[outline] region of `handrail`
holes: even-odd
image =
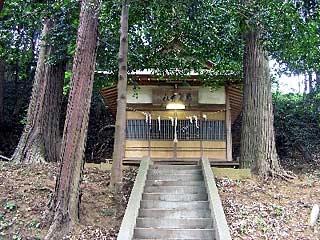
[[[207,157],[202,157],[201,160],[201,165],[204,177],[206,187],[208,196],[209,204],[211,211],[211,215],[213,219],[214,223],[215,233],[215,239],[220,240],[232,240],[230,232],[223,209],[214,177],[209,161]]]
[[[148,157],[143,157],[141,162],[137,176],[132,190],[122,222],[117,239],[118,240],[130,240],[133,238],[134,230],[136,224],[136,220],[138,216],[140,207],[140,203],[142,199],[142,195],[144,190],[145,183],[147,178],[147,173],[149,168],[150,162],[150,158]]]

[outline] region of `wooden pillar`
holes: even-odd
[[[149,123],[147,123],[148,127],[148,157],[151,158],[151,125],[150,127]]]
[[[202,159],[204,155],[203,148],[203,135],[201,138],[202,125],[204,124],[201,124],[200,129],[200,159]],[[200,118],[203,118],[203,113],[204,112],[200,111]]]
[[[226,160],[228,161],[232,161],[232,133],[231,129],[232,125],[231,114],[231,109],[229,95],[228,86],[225,86],[225,94],[226,102],[225,107],[226,105],[225,117],[226,135]]]

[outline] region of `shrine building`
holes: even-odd
[[[240,114],[242,107],[242,91],[237,85],[227,85],[219,87],[213,90],[209,87],[203,86],[197,75],[192,75],[182,81],[166,79],[158,79],[145,71],[140,73],[131,74],[129,78],[134,78],[138,85],[129,85],[127,93],[127,113],[125,163],[136,163],[140,161],[143,156],[149,156],[155,161],[184,161],[197,161],[203,156],[207,156],[213,165],[217,164],[226,165],[234,160],[232,156],[232,138],[231,129],[233,124]],[[106,103],[109,107],[114,117],[116,116],[117,100],[117,87],[104,88],[101,93]]]

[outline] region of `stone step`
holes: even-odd
[[[151,239],[202,239],[206,238],[209,239],[213,239],[214,234],[214,230],[212,229],[169,229],[163,228],[165,229],[145,228],[135,228],[134,233],[134,238]]]
[[[185,229],[206,229],[211,228],[213,227],[213,223],[211,218],[200,218],[178,219],[171,219],[161,218],[163,219],[155,218],[137,218],[136,225],[136,227],[141,228],[158,228]]]
[[[151,238],[153,239],[147,238],[135,238],[132,240],[216,240],[212,238],[166,238],[168,239],[160,238]]]
[[[152,165],[151,164],[150,169],[161,169],[172,170],[170,169],[180,170],[201,169],[201,166],[195,165]]]
[[[200,169],[149,169],[148,173],[153,174],[202,174],[202,170]]]
[[[147,180],[146,182],[146,186],[196,186],[203,187],[205,186],[204,181],[184,181],[166,180]]]
[[[206,189],[204,187],[194,186],[145,186],[144,191],[146,193],[166,193],[185,194],[190,194],[201,193],[206,192]]]
[[[196,201],[184,202],[168,201],[148,200],[142,200],[140,206],[140,207],[146,209],[151,208],[155,208],[174,209],[208,209],[209,212],[209,202],[207,201]]]
[[[144,209],[140,208],[139,213],[139,217],[161,218],[172,218],[176,219],[197,218],[208,218],[210,217],[210,213],[209,209],[155,209]]]
[[[203,180],[203,176],[199,174],[163,174],[148,174],[147,176],[147,180],[169,180],[186,181],[201,181]]]
[[[203,192],[205,193],[195,194],[173,194],[155,193],[143,193],[142,201],[143,200],[151,200],[170,201],[180,202],[199,201],[207,201],[208,199],[207,193]]]

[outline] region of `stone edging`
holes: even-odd
[[[208,196],[209,204],[211,211],[211,215],[213,219],[214,223],[215,235],[215,239],[220,240],[230,240],[232,239],[230,233],[229,227],[228,227],[225,215],[219,195],[218,191],[212,170],[209,161],[207,157],[202,157],[201,160],[201,165],[205,182],[207,192]]]
[[[150,158],[148,157],[143,157],[142,161],[141,161],[138,173],[131,193],[122,222],[117,239],[118,240],[130,240],[133,238],[134,230],[136,224],[136,220],[138,216],[140,207],[140,202],[141,202],[148,171],[150,163]]]

